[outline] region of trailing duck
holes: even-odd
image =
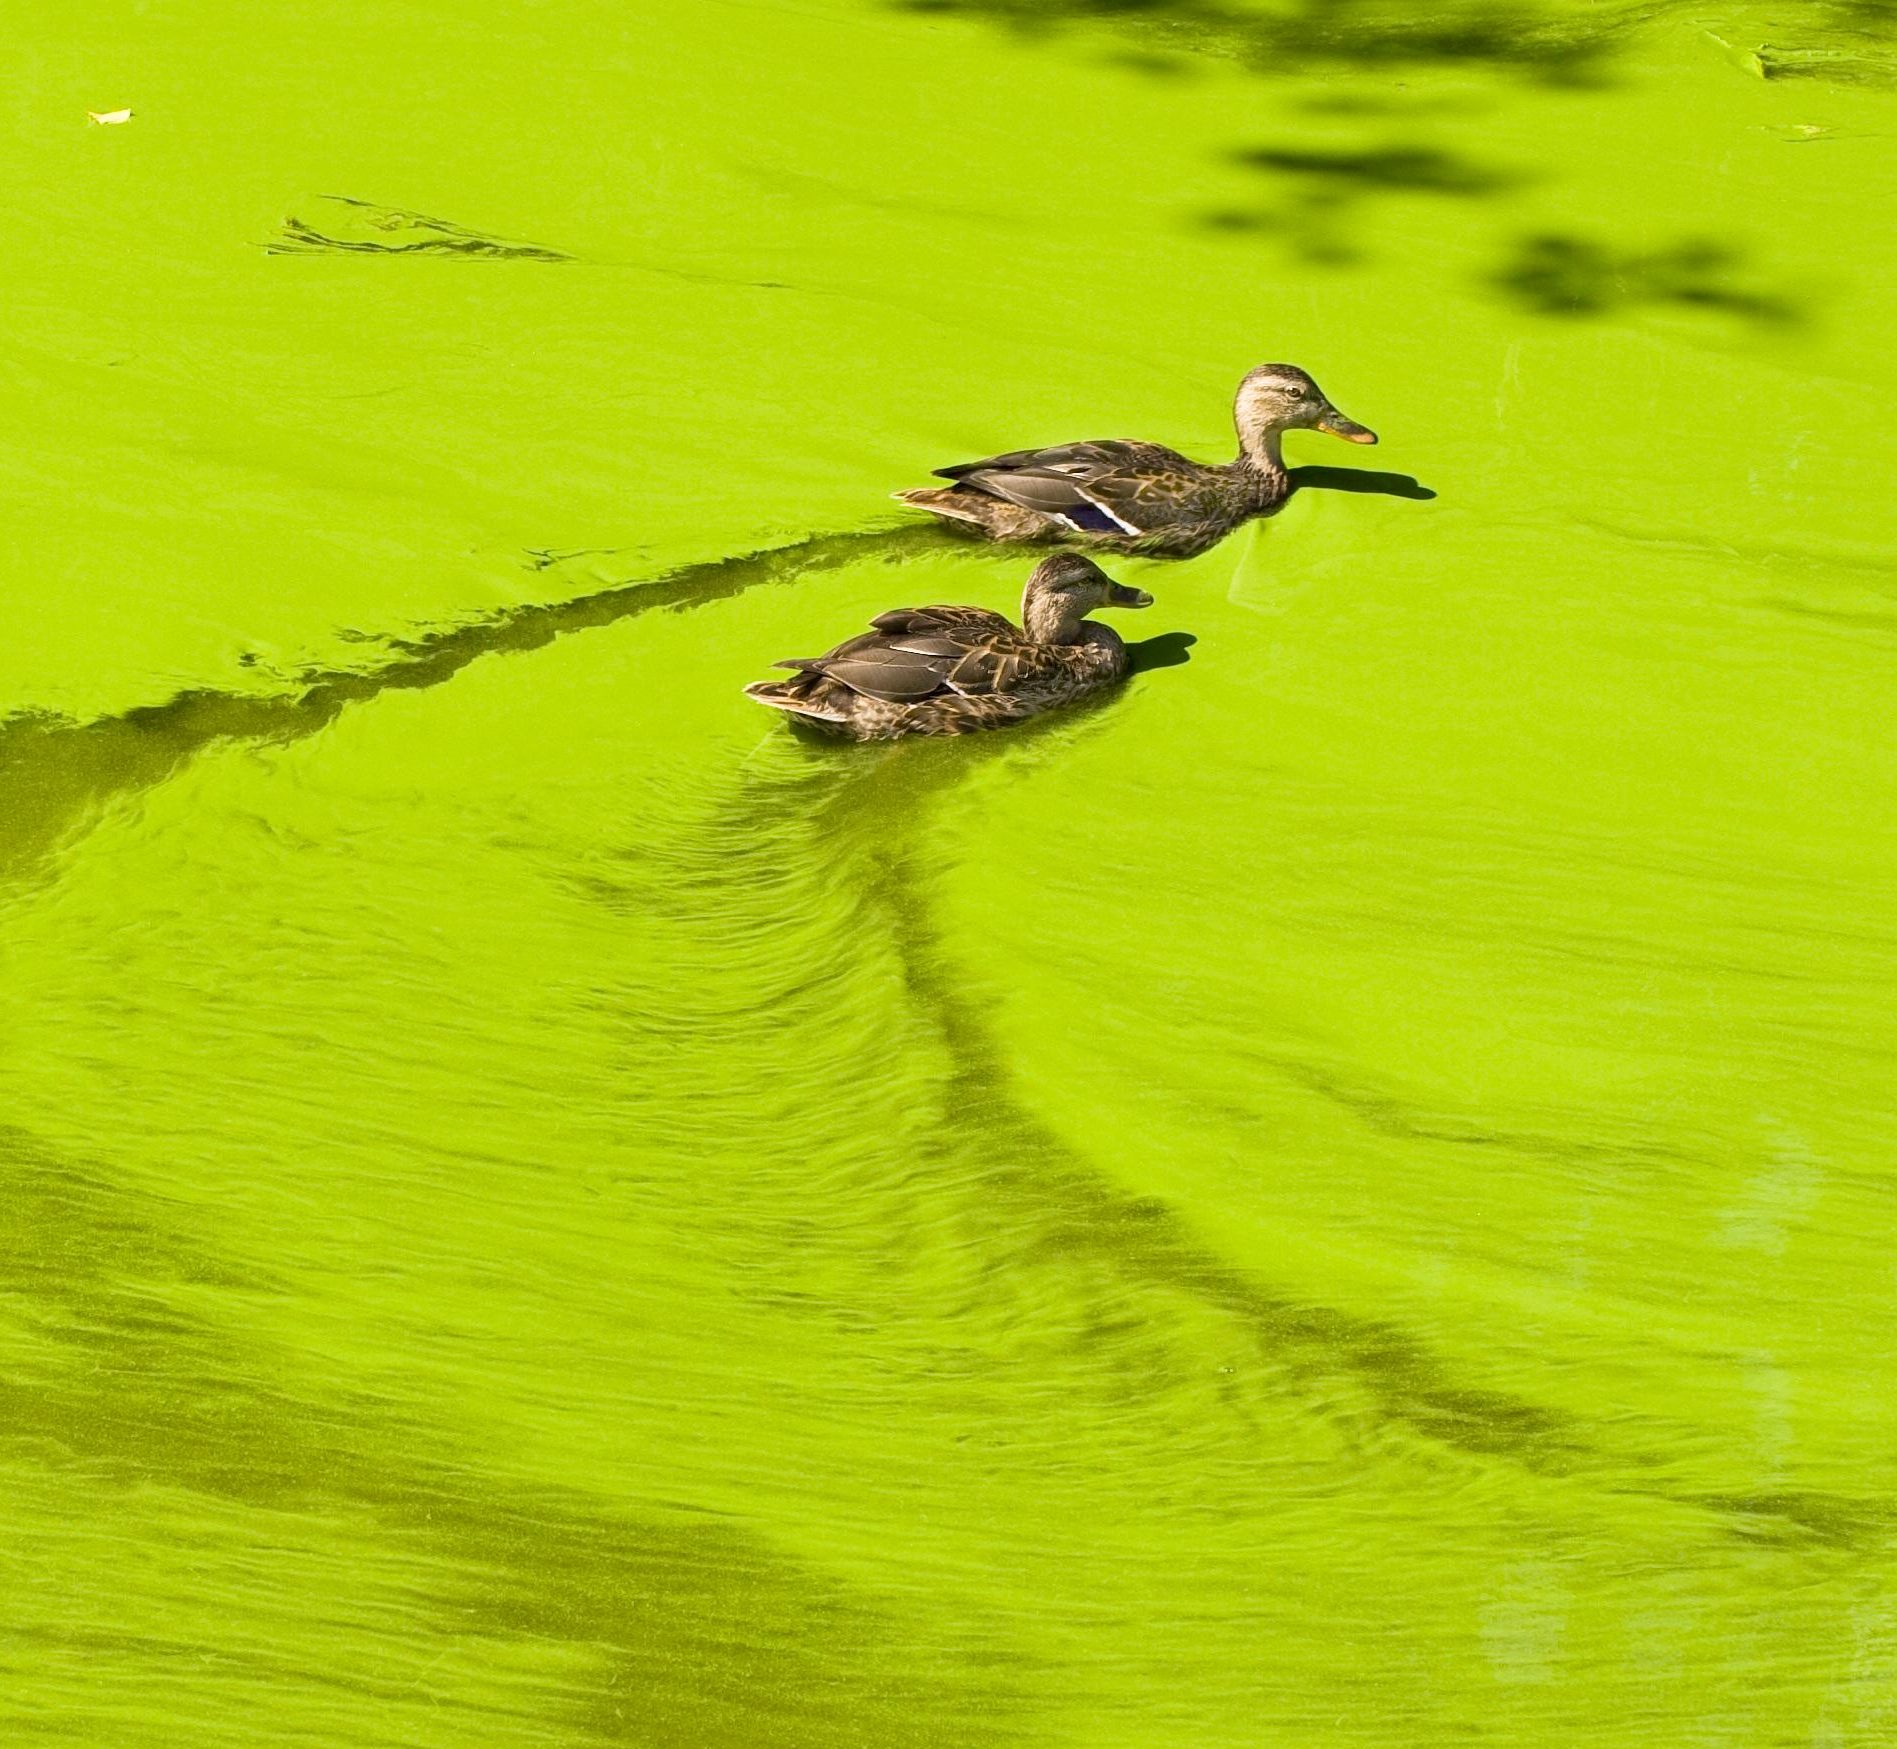
[[[1025,584],[1020,627],[992,610],[962,605],[897,609],[872,620],[872,631],[844,642],[823,656],[775,664],[796,671],[789,680],[753,683],[744,690],[763,704],[804,717],[828,732],[864,742],[908,735],[957,735],[1031,718],[1074,702],[1121,680],[1129,668],[1126,646],[1111,628],[1086,616],[1100,607],[1145,608],[1153,599],[1146,592],[1115,583],[1084,555],[1064,552],[1042,561]]]

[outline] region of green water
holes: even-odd
[[[1892,446],[1897,39],[1877,6],[965,3],[339,0],[325,7],[108,0],[9,23],[0,348],[0,1210],[0,1721],[7,1743],[459,1749],[535,1745],[1392,1749],[1405,1744],[1871,1747],[1897,1737],[1897,1263],[1891,1250],[1897,1005]],[[1291,461],[1394,476],[1312,491],[1195,562],[1112,566],[1158,599],[1125,628],[1169,651],[1103,706],[1011,736],[865,750],[808,747],[738,689],[894,605],[1015,600],[1028,560],[948,540],[886,498],[939,464],[1019,444],[1125,433],[1225,456],[1231,386],[1262,359],[1303,363],[1381,449],[1294,437]]]

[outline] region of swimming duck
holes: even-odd
[[[1282,435],[1288,429],[1311,428],[1360,444],[1375,444],[1376,434],[1342,415],[1304,370],[1289,364],[1264,364],[1250,371],[1240,383],[1234,407],[1241,454],[1229,464],[1200,464],[1162,445],[1129,440],[1083,442],[1007,453],[934,471],[954,485],[897,492],[894,496],[945,518],[977,528],[990,539],[1005,541],[1060,541],[1144,555],[1186,557],[1205,551],[1244,521],[1277,510],[1292,487],[1281,453]]]
[[[1099,607],[1143,608],[1152,605],[1149,593],[1113,582],[1092,560],[1073,552],[1044,559],[1026,581],[1019,628],[998,613],[978,607],[938,606],[894,610],[872,620],[873,630],[844,642],[823,656],[774,664],[797,671],[790,680],[749,684],[745,692],[764,704],[811,719],[833,733],[864,742],[908,735],[955,735],[1015,722],[1060,707],[1120,680],[1128,669],[1127,647],[1112,629],[1085,616]]]

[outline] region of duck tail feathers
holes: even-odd
[[[911,488],[892,493],[892,497],[952,520],[980,526],[985,522],[981,500],[956,487]]]
[[[832,703],[809,692],[806,674],[800,674],[791,680],[756,682],[743,687],[746,695],[769,707],[816,719],[835,722],[845,720],[844,714]]]

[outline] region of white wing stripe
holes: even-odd
[[[1122,518],[1109,506],[1081,488],[1080,495],[1088,503],[1103,513],[1123,532],[1134,535],[1145,532]]]

